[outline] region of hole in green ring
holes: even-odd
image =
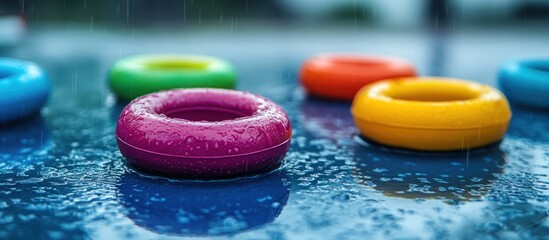
[[[203,70],[208,67],[210,63],[209,61],[201,60],[178,59],[156,59],[152,60],[148,60],[144,65],[150,69],[169,70]]]

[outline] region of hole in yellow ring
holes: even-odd
[[[178,59],[152,59],[145,62],[144,64],[147,68],[151,69],[168,70],[203,70],[207,68],[210,63],[209,61],[203,60]]]
[[[481,91],[472,87],[465,83],[437,81],[406,81],[408,82],[403,82],[392,84],[384,91],[384,95],[393,99],[399,100],[410,101],[437,102],[462,101],[475,99],[481,95]]]

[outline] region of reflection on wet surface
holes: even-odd
[[[530,108],[522,106],[512,106],[513,120],[510,125],[508,132],[508,135],[519,138],[525,138],[535,142],[544,143],[549,142],[549,110],[535,109]]]
[[[431,199],[452,200],[449,202],[458,202],[478,199],[486,195],[491,185],[502,171],[505,163],[504,155],[497,145],[465,152],[438,153],[426,152],[417,152],[388,148],[367,142],[358,136],[354,138],[357,142],[355,160],[359,170],[356,174],[358,178],[371,182],[375,189],[390,197],[398,197],[412,199]]]
[[[0,238],[107,239],[160,239],[210,236],[214,238],[251,239],[357,239],[372,238],[421,239],[474,238],[543,239],[549,234],[549,115],[547,111],[515,108],[509,132],[499,145],[463,153],[433,154],[406,152],[357,141],[348,103],[335,103],[307,98],[297,84],[296,73],[299,62],[305,55],[293,58],[287,56],[287,51],[280,51],[283,57],[272,53],[273,60],[264,63],[256,60],[257,56],[240,59],[234,63],[241,75],[239,88],[261,94],[280,104],[290,116],[294,132],[291,148],[286,157],[283,169],[263,176],[223,182],[198,182],[170,181],[141,175],[126,165],[116,146],[114,131],[117,117],[122,108],[107,90],[104,74],[115,57],[111,48],[92,56],[72,57],[67,50],[65,59],[36,58],[50,74],[55,89],[41,117],[14,127],[0,128]],[[384,42],[390,50],[407,52],[396,42]],[[187,46],[178,42],[167,46]],[[449,58],[445,65],[450,66],[453,60]],[[210,46],[199,45],[200,50]]]
[[[351,105],[350,102],[337,101],[333,102],[309,97],[302,101],[300,110],[301,114],[299,116],[304,128],[313,135],[320,137],[323,137],[336,140],[340,138],[347,138],[355,132],[355,128],[353,119],[350,114],[350,109]]]
[[[134,172],[130,172],[123,175],[118,186],[120,195],[120,200],[128,212],[128,217],[137,225],[161,234],[173,234],[187,236],[199,236],[232,234],[260,227],[275,220],[286,204],[290,193],[290,183],[284,170],[280,170],[265,175],[226,181],[181,181],[147,177]]]
[[[22,157],[33,152],[34,151],[47,148],[51,143],[49,130],[42,117],[40,116],[31,116],[31,117],[21,122],[11,123],[0,127],[0,156],[5,157],[5,161],[12,159],[12,156]]]

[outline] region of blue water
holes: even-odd
[[[327,102],[307,98],[296,82],[296,68],[280,62],[268,67],[278,74],[268,83],[256,80],[264,72],[245,70],[238,88],[256,92],[270,98],[282,106],[290,116],[294,131],[292,146],[281,169],[261,176],[224,181],[205,182],[173,180],[144,175],[128,167],[117,149],[114,134],[116,119],[121,107],[107,90],[104,80],[105,64],[98,64],[94,59],[69,59],[61,63],[40,62],[51,74],[54,90],[48,105],[41,115],[19,124],[0,128],[0,239],[154,239],[196,237],[247,239],[363,239],[368,238],[419,239],[546,239],[549,234],[549,112],[513,106],[514,115],[508,134],[500,144],[467,152],[443,153],[420,153],[387,148],[364,141],[357,136],[347,103]]]

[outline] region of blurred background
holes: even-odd
[[[508,136],[497,151],[473,155],[432,166],[428,159],[405,171],[416,173],[401,179],[399,161],[408,158],[360,147],[349,137],[356,133],[349,111],[349,103],[330,103],[310,101],[299,86],[298,74],[301,63],[312,55],[323,52],[345,52],[399,56],[413,62],[421,75],[440,75],[477,81],[495,86],[498,68],[508,60],[518,58],[547,58],[549,54],[549,0],[198,0],[0,0],[0,55],[33,61],[45,69],[53,85],[51,96],[37,124],[1,131],[0,137],[12,136],[8,142],[21,143],[29,136],[49,144],[25,147],[25,152],[5,156],[13,161],[0,161],[0,196],[0,239],[70,238],[111,239],[159,238],[154,229],[168,229],[163,221],[164,211],[157,220],[152,212],[142,215],[128,202],[121,193],[132,192],[131,185],[137,183],[149,187],[150,194],[181,191],[168,185],[161,188],[133,176],[118,153],[113,132],[123,104],[117,103],[107,86],[106,76],[111,63],[125,56],[152,53],[183,53],[211,55],[226,59],[234,65],[239,77],[237,89],[260,94],[278,103],[289,113],[294,131],[292,148],[287,156],[286,173],[276,176],[284,202],[272,208],[278,217],[248,223],[247,227],[267,226],[234,236],[238,239],[359,239],[363,236],[428,239],[458,238],[509,239],[546,239],[548,230],[547,198],[547,165],[549,130],[549,114],[526,110],[515,110]],[[469,174],[471,181],[450,181],[448,188],[441,188],[438,179],[442,176],[454,176],[458,168]],[[159,206],[174,214],[181,213],[174,195],[168,195],[164,205],[154,198],[149,206]],[[139,223],[144,226],[154,226],[151,231],[138,228]],[[437,200],[420,198],[424,192]],[[245,187],[230,190],[239,195]],[[255,190],[245,196],[256,197]],[[426,178],[434,180],[425,185]]]
[[[156,1],[134,0],[78,0],[74,1],[4,0],[0,5],[0,15],[23,15],[30,25],[64,23],[93,25],[100,29],[104,27],[149,27],[190,28],[204,25],[222,27],[232,23],[261,25],[268,24],[347,25],[361,27],[384,27],[401,28],[420,27],[428,20],[430,25],[449,23],[453,26],[521,24],[537,22],[541,23],[549,21],[549,1],[543,0],[486,0],[482,1],[468,0],[388,0],[384,1],[362,0],[265,0],[261,1],[247,0],[164,0]]]
[[[251,58],[263,57],[263,61],[254,61],[256,65],[272,62],[292,63],[288,70],[297,71],[300,63],[306,58],[319,52],[355,52],[396,55],[414,61],[422,75],[444,75],[475,80],[492,84],[495,72],[501,63],[511,58],[524,57],[539,57],[548,52],[549,0],[387,0],[383,1],[361,0],[265,0],[261,1],[245,0],[162,0],[156,1],[134,0],[87,0],[65,1],[21,0],[3,0],[0,4],[0,54],[38,61],[42,60],[70,59],[74,57],[100,59],[101,69],[120,57],[137,53],[175,52],[210,54],[227,58],[245,70]],[[483,61],[483,65],[469,61],[471,57],[481,59],[489,57],[492,61]]]

